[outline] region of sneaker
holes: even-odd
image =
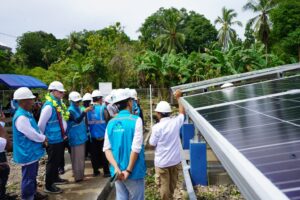
[[[54,185],[51,185],[53,186],[46,188],[48,187],[45,187],[44,192],[48,193],[57,194],[62,193],[62,190]]]
[[[59,178],[53,183],[57,185],[67,184],[68,182],[68,180],[60,178]]]
[[[48,195],[40,193],[41,192],[36,192],[35,197],[34,195],[34,200],[47,200],[48,199]]]

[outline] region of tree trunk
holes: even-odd
[[[266,66],[268,66],[268,44],[266,42],[265,46],[266,50]]]

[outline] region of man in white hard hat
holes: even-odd
[[[170,116],[172,111],[169,103],[165,101],[160,101],[155,110],[159,123],[155,124],[152,128],[152,133],[149,141],[150,145],[155,148],[155,165],[156,175],[158,182],[160,190],[160,195],[162,200],[168,200],[173,198],[174,191],[176,187],[178,176],[178,172],[180,165],[181,160],[180,151],[180,144],[181,146],[179,135],[180,129],[184,122],[185,114],[184,108],[178,99],[181,97],[181,91],[177,90],[175,93],[175,98],[177,99],[179,106],[179,116],[172,118]]]
[[[93,103],[94,103],[93,108],[93,110],[87,113],[87,117],[92,140],[91,142],[91,146],[90,150],[91,154],[91,159],[94,175],[94,176],[98,176],[100,174],[99,169],[102,165],[103,169],[103,176],[106,177],[110,177],[109,169],[109,165],[107,160],[102,150],[104,142],[104,135],[108,120],[109,121],[110,117],[105,105],[101,104],[103,103],[103,97],[102,93],[98,90],[94,90],[92,93]]]
[[[66,106],[62,101],[65,91],[64,87],[62,83],[58,81],[53,81],[48,88],[49,92],[46,96],[46,101],[43,106],[38,124],[41,131],[47,136],[48,140],[48,149],[47,147],[48,160],[46,165],[45,192],[57,194],[63,192],[60,188],[55,185],[59,184],[63,184],[67,183],[67,181],[59,177],[58,169],[62,162],[63,162],[65,145],[64,140],[66,139],[66,135],[67,121],[69,117],[69,113]]]
[[[75,182],[79,182],[83,180],[84,178],[85,156],[85,144],[88,139],[87,134],[86,126],[84,120],[87,112],[91,111],[94,107],[90,106],[84,109],[84,111],[81,111],[80,106],[80,104],[82,100],[81,96],[78,92],[74,91],[72,91],[69,95],[69,97],[70,105],[68,109],[70,113],[70,117],[68,121],[68,138],[69,144],[71,148],[71,158],[73,174],[75,181]]]
[[[25,87],[21,87],[14,92],[14,100],[17,100],[19,106],[13,117],[13,158],[14,162],[22,166],[22,174],[21,193],[22,199],[43,199],[47,198],[47,196],[36,193],[37,187],[37,183],[36,179],[38,170],[39,159],[44,156],[45,152],[43,145],[43,143],[47,141],[46,135],[41,134],[37,124],[31,112],[34,102],[35,97],[29,89]]]
[[[113,97],[113,102],[119,107],[119,114],[109,121],[106,131],[103,150],[105,153],[107,158],[111,165],[110,170],[111,176],[116,175],[118,179],[115,183],[116,189],[116,199],[121,199],[144,200],[144,190],[145,186],[144,179],[146,172],[146,168],[144,155],[143,134],[143,127],[141,118],[135,115],[131,114],[132,106],[132,101],[130,93],[124,89],[120,89]]]
[[[112,95],[107,95],[109,96],[106,96],[104,100],[108,111],[110,116],[110,118],[112,118],[116,115],[117,115],[118,112],[116,107],[113,105],[112,100]]]

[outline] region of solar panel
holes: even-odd
[[[194,95],[188,96],[184,98],[192,107],[196,108],[208,106],[232,101],[247,99],[261,96],[273,94],[283,92],[290,90],[299,88],[300,80],[300,76],[295,76],[293,77],[285,78],[253,84],[233,88],[229,88],[222,90]]]
[[[256,78],[267,80],[274,77],[275,76],[286,74],[294,74],[298,71],[300,67],[300,63],[294,63],[296,64],[292,64],[281,66],[269,68],[238,74],[231,75],[223,77],[214,78],[214,79],[205,80],[198,82],[190,83],[173,87],[172,88],[173,91],[177,90],[175,89],[180,89],[184,92],[198,91],[202,89],[205,89],[210,87],[219,86],[227,82],[237,83],[241,81],[249,81],[253,79],[258,79]]]
[[[237,149],[267,177],[272,182],[291,199],[300,199],[300,93],[286,94],[266,98],[249,100],[244,102],[236,103],[217,107],[197,110],[199,113]],[[263,94],[271,94],[274,92],[283,92],[289,89],[295,89],[299,86],[298,77],[291,78],[246,86],[233,91],[228,98],[224,99],[221,91],[209,94],[209,97],[219,97],[223,98],[220,102],[231,100],[236,100],[240,97],[246,96],[250,98]],[[194,105],[199,105],[196,100],[190,101]],[[247,93],[250,88],[254,89],[254,93]],[[259,88],[267,88],[263,93]],[[235,93],[245,94],[241,96]],[[214,103],[218,101],[212,101],[209,103]],[[200,100],[205,96],[201,95]]]

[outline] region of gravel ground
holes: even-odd
[[[214,185],[206,187],[200,186],[195,187],[195,192],[197,196],[197,199],[204,200],[244,200],[244,199],[237,187],[238,186],[232,185],[221,185],[217,186]]]
[[[238,189],[235,185],[212,185],[210,186],[195,186],[194,189],[198,200],[244,200],[243,196],[241,194]],[[159,189],[155,183],[155,172],[154,168],[151,168],[147,170],[146,184],[146,188],[145,192],[146,200],[158,200],[160,199],[159,194]],[[188,196],[186,192],[183,187],[184,183],[182,172],[181,170],[179,174],[179,179],[177,185],[173,198],[175,200],[187,200]]]
[[[22,175],[21,171],[21,167],[20,165],[16,165],[12,160],[12,154],[10,153],[8,153],[7,157],[9,162],[10,168],[10,173],[8,182],[7,187],[7,192],[9,193],[13,193],[18,195],[20,200],[20,183]],[[39,162],[39,170],[37,179],[38,185],[38,190],[41,191],[43,190],[45,173],[45,162],[47,158],[45,155]]]

